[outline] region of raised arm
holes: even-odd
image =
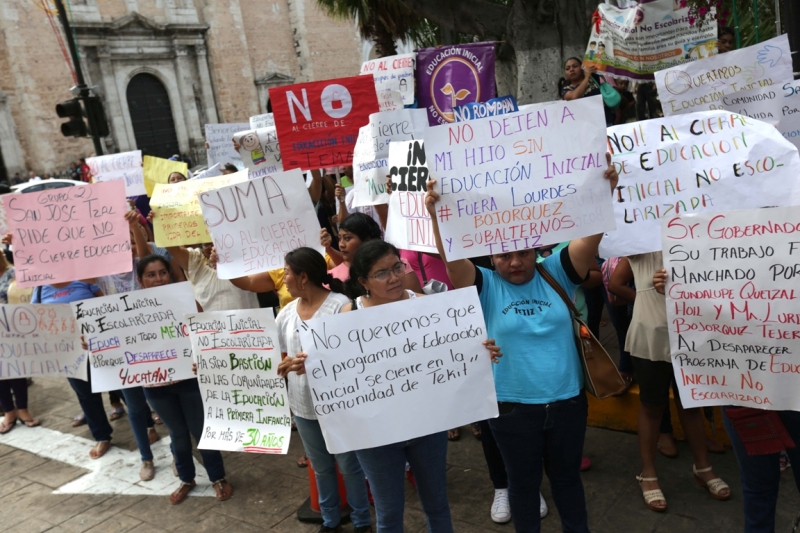
[[[321,171],[317,169],[318,170],[311,170],[312,180],[310,185],[308,189],[309,194],[311,198],[312,204],[316,205],[320,198],[322,193],[322,176]]]
[[[230,279],[232,284],[240,289],[258,293],[275,291],[275,284],[269,272],[263,272],[261,273],[255,274],[238,278]]]
[[[437,248],[439,254],[445,262],[449,279],[455,288],[461,288],[474,285],[476,277],[475,270],[476,267],[467,259],[463,259],[454,261],[448,261],[438,226],[438,220],[436,216],[436,204],[439,200],[440,196],[434,189],[436,180],[432,179],[427,182],[427,192],[425,198],[425,205],[431,217],[431,222]]]
[[[134,210],[133,211],[129,211],[124,215],[129,225],[130,230],[134,236],[136,251],[136,256],[141,259],[152,253],[152,251],[148,241],[148,236],[145,230],[142,226],[139,220],[139,213]]]
[[[586,277],[592,265],[596,264],[596,257],[603,234],[598,234],[572,240],[568,247],[570,258],[577,274],[582,278]],[[602,177],[609,182],[610,190],[612,195],[619,179],[619,175],[611,162],[611,155],[606,153],[607,167]]]

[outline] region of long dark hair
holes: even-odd
[[[301,247],[291,251],[285,255],[285,263],[296,276],[305,273],[311,283],[318,287],[322,287],[327,284],[333,292],[340,293],[344,293],[344,287],[341,281],[331,276],[327,269],[327,264],[323,256],[317,251],[308,247]]]
[[[560,100],[563,98],[561,93],[564,89],[570,85],[570,82],[563,75],[558,82],[558,87],[557,96]],[[582,60],[579,58],[574,56],[567,59],[564,63],[562,70],[563,73],[567,63],[572,60],[576,61],[580,64],[582,64]]]
[[[163,256],[155,254],[150,254],[140,260],[137,266],[137,276],[140,281],[147,266],[151,263],[159,261],[164,265],[169,274],[171,280],[173,274],[172,269],[168,261]]]
[[[347,294],[353,298],[367,293],[359,281],[359,278],[366,278],[372,268],[378,260],[390,254],[395,255],[399,258],[400,254],[398,250],[394,245],[382,240],[374,239],[362,244],[358,249],[351,263],[350,270],[350,278],[346,284]]]
[[[360,212],[356,212],[349,215],[339,226],[340,230],[345,230],[356,235],[363,243],[373,239],[382,239],[382,234],[381,229],[377,222],[372,217]]]

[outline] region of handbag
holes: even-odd
[[[541,264],[537,264],[536,270],[549,285],[557,292],[569,309],[572,319],[577,350],[584,373],[584,386],[589,393],[601,400],[621,393],[625,390],[626,384],[613,361],[602,345],[591,332],[582,319],[579,311],[564,289]]]
[[[599,76],[595,76],[595,80],[598,84],[605,106],[609,108],[613,109],[619,106],[621,102],[621,95],[612,85]]]
[[[787,449],[794,449],[796,445],[791,437],[777,412],[745,407],[725,408],[725,413],[728,417],[734,430],[747,451],[747,455],[762,455],[778,453]]]

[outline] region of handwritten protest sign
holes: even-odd
[[[773,126],[725,111],[707,111],[612,127],[608,129],[608,147],[620,179],[612,201],[618,229],[606,235],[600,245],[601,257],[612,257],[661,250],[661,218],[690,213],[800,204],[800,159],[797,151]]]
[[[132,269],[131,256],[130,229],[124,217],[127,207],[125,196],[125,184],[120,180],[49,190],[25,194],[11,194],[2,196],[13,240],[16,278],[18,285],[23,288],[128,272]]]
[[[399,110],[404,108],[401,92],[391,90],[393,91],[385,91],[377,93],[379,108],[379,112],[394,111]]]
[[[244,129],[251,129],[251,130],[264,128],[271,127],[275,125],[274,117],[272,113],[264,113],[266,114],[257,115],[250,117],[249,122],[249,128]]]
[[[169,175],[174,172],[178,172],[187,177],[188,169],[188,164],[184,162],[176,161],[145,155],[143,158],[145,187],[148,196],[152,196],[156,184],[167,184]]]
[[[208,167],[218,163],[222,165],[228,163],[232,163],[239,169],[243,169],[243,164],[241,156],[234,148],[231,139],[237,133],[249,129],[248,123],[228,123],[224,124],[205,124],[205,137],[208,144],[207,154],[208,160]]]
[[[516,112],[519,111],[516,100],[512,95],[508,95],[491,99],[485,102],[474,102],[461,106],[456,106],[453,110],[455,122],[463,122],[476,119]]]
[[[9,229],[7,219],[7,215],[5,211],[5,204],[2,202],[0,202],[0,235],[5,235],[9,233]]]
[[[401,95],[403,105],[412,105],[415,100],[414,73],[415,65],[415,53],[409,53],[370,60],[363,63],[361,69],[361,74],[373,74],[376,91],[380,100],[382,96],[388,93],[397,92]]]
[[[791,54],[787,35],[785,34],[755,45],[655,72],[655,80],[665,116],[715,109],[723,97],[739,91],[778,84],[793,78]]]
[[[81,346],[79,330],[69,305],[54,304],[50,305],[8,304],[0,306],[0,380],[24,377],[43,376],[60,376],[87,380],[86,354]]]
[[[592,27],[588,45],[584,57],[584,63],[612,75],[637,81],[653,79],[653,73],[690,61],[704,58],[716,53],[717,24],[714,7],[702,25],[689,23],[689,7],[678,7],[673,0],[658,0],[647,2],[642,2],[630,7],[619,7],[606,3],[598,5],[596,14],[600,18]]]
[[[211,242],[211,237],[206,226],[198,198],[198,194],[236,183],[248,181],[248,170],[243,170],[235,173],[199,180],[191,180],[175,184],[157,185],[150,202],[150,206],[156,213],[153,226],[156,245],[161,247],[184,245],[199,244]]]
[[[229,279],[282,267],[285,254],[298,247],[308,246],[325,253],[319,242],[320,227],[300,169],[277,173],[202,193],[198,195],[206,225],[211,233],[219,259],[217,266],[217,276],[221,279]]]
[[[122,180],[125,184],[125,194],[129,197],[142,195],[146,194],[144,179],[143,163],[141,150],[86,158],[86,163],[95,182],[99,182],[115,180]]]
[[[393,193],[390,195],[385,240],[402,249],[438,253],[432,228],[431,219],[424,202],[429,172],[424,141],[415,140],[391,143],[388,163],[389,167],[387,174],[391,177]]]
[[[690,214],[665,218],[661,223],[665,266],[669,275],[666,293],[669,333],[674,372],[684,406],[733,405],[780,410],[800,410],[800,314],[796,303],[800,292],[797,280],[800,275],[800,206],[738,211]]]
[[[291,432],[291,415],[286,392],[286,381],[276,373],[281,359],[280,349],[277,345],[277,327],[271,309],[253,309],[249,310],[210,312],[186,315],[195,359],[197,363],[197,376],[202,395],[205,420],[202,437],[197,447],[207,449],[270,454],[287,454]]]
[[[218,176],[222,175],[220,167],[220,163],[217,163],[212,166],[202,171],[195,174],[191,179],[204,179]]]
[[[248,169],[255,170],[264,168],[269,172],[274,172],[282,170],[281,155],[276,130],[274,126],[265,127],[265,128],[242,131],[234,135],[234,139],[240,146],[239,153],[244,164]]]
[[[70,304],[89,348],[89,361],[92,368],[92,392],[101,392],[145,385],[156,385],[183,379],[193,379],[191,352],[188,327],[184,320],[184,314],[196,312],[194,296],[190,282],[185,282],[74,302]]]
[[[379,446],[407,440],[498,416],[490,358],[482,342],[488,337],[476,289],[470,288],[373,307],[366,311],[361,310],[311,319],[299,330],[301,343],[308,355],[305,365],[315,411],[329,452],[336,453]]]
[[[615,228],[608,182],[601,178],[606,168],[606,136],[601,97],[538,104],[526,111],[427,129],[424,135],[428,166],[441,198],[437,206],[438,221],[448,259],[452,260],[526,249],[578,238]]]
[[[800,147],[800,84],[793,81],[778,83],[772,86],[760,87],[723,96],[717,107],[774,125],[780,133],[796,147]]]
[[[283,166],[285,170],[295,169],[312,170],[326,167],[351,164],[359,127],[368,124],[370,114],[379,111],[374,83],[368,75],[276,87],[269,90],[277,132],[280,140]]]

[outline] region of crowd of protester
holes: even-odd
[[[374,502],[378,532],[402,532],[406,478],[415,486],[431,533],[453,532],[446,482],[447,441],[459,440],[458,428],[388,445],[340,454],[329,453],[313,408],[298,331],[300,321],[337,313],[367,313],[373,307],[469,286],[476,286],[490,339],[483,343],[493,363],[499,418],[475,422],[471,431],[480,440],[495,495],[487,507],[493,522],[513,522],[516,532],[538,532],[548,508],[539,488],[546,473],[564,532],[588,533],[588,514],[581,473],[592,465],[584,450],[588,406],[573,331],[570,307],[559,295],[559,286],[571,297],[592,331],[599,338],[604,309],[619,340],[619,368],[628,390],[635,382],[639,388],[638,434],[642,468],[638,480],[646,508],[662,513],[668,506],[656,472],[656,455],[674,458],[678,453],[671,427],[670,402],[674,404],[693,457],[692,478],[716,500],[727,500],[732,490],[713,470],[708,453],[722,451],[720,444],[706,439],[704,410],[683,408],[674,379],[670,355],[664,292],[666,277],[661,252],[612,259],[597,256],[602,234],[537,249],[516,251],[473,260],[447,261],[434,212],[439,198],[430,182],[424,204],[430,212],[439,255],[398,249],[383,240],[387,207],[353,208],[346,185],[353,168],[314,170],[308,191],[317,210],[325,256],[310,248],[298,248],[286,254],[283,268],[230,280],[218,279],[215,268],[217,256],[212,244],[158,248],[153,241],[152,223],[158,215],[136,198],[126,216],[132,241],[132,272],[34,288],[28,299],[37,304],[63,303],[186,281],[192,285],[198,311],[275,307],[283,360],[278,373],[286,378],[293,422],[306,452],[297,465],[314,467],[323,523],[319,532],[342,532],[338,472],[343,477],[355,533],[371,532],[370,501]],[[146,482],[156,475],[151,445],[161,438],[156,426],[163,423],[172,439],[172,471],[180,482],[169,498],[171,504],[181,504],[196,485],[191,438],[198,442],[205,422],[197,379],[112,391],[107,412],[101,394],[92,392],[91,381],[68,379],[82,409],[72,425],[87,425],[96,444],[89,453],[94,460],[105,455],[111,446],[113,429],[109,422],[127,414],[141,459],[140,478]],[[780,474],[793,460],[800,465],[798,452],[751,456],[735,432],[735,413],[723,416],[740,467],[747,532],[773,531]],[[28,410],[28,380],[0,380],[0,405],[4,411],[0,434],[6,434],[19,425],[34,427],[41,423]],[[630,92],[625,84],[616,84],[622,98],[618,107],[606,110],[607,125],[659,116],[658,106],[651,101],[655,88],[643,83]],[[580,60],[571,57],[565,64],[557,95],[567,101],[600,93],[593,69],[583,69]],[[219,451],[199,450],[218,501],[230,499],[234,492]],[[26,301],[15,296],[13,256],[0,256],[0,302]],[[527,298],[549,303],[534,319],[524,314],[502,313],[507,303]],[[800,442],[800,413],[783,411],[779,415],[796,442]],[[86,182],[88,169],[83,159],[70,165],[69,178]],[[603,176],[612,193],[619,177],[610,160]],[[733,46],[727,29],[720,31],[721,53]],[[176,172],[167,176],[170,184],[190,177]],[[228,163],[222,173],[237,171]]]

